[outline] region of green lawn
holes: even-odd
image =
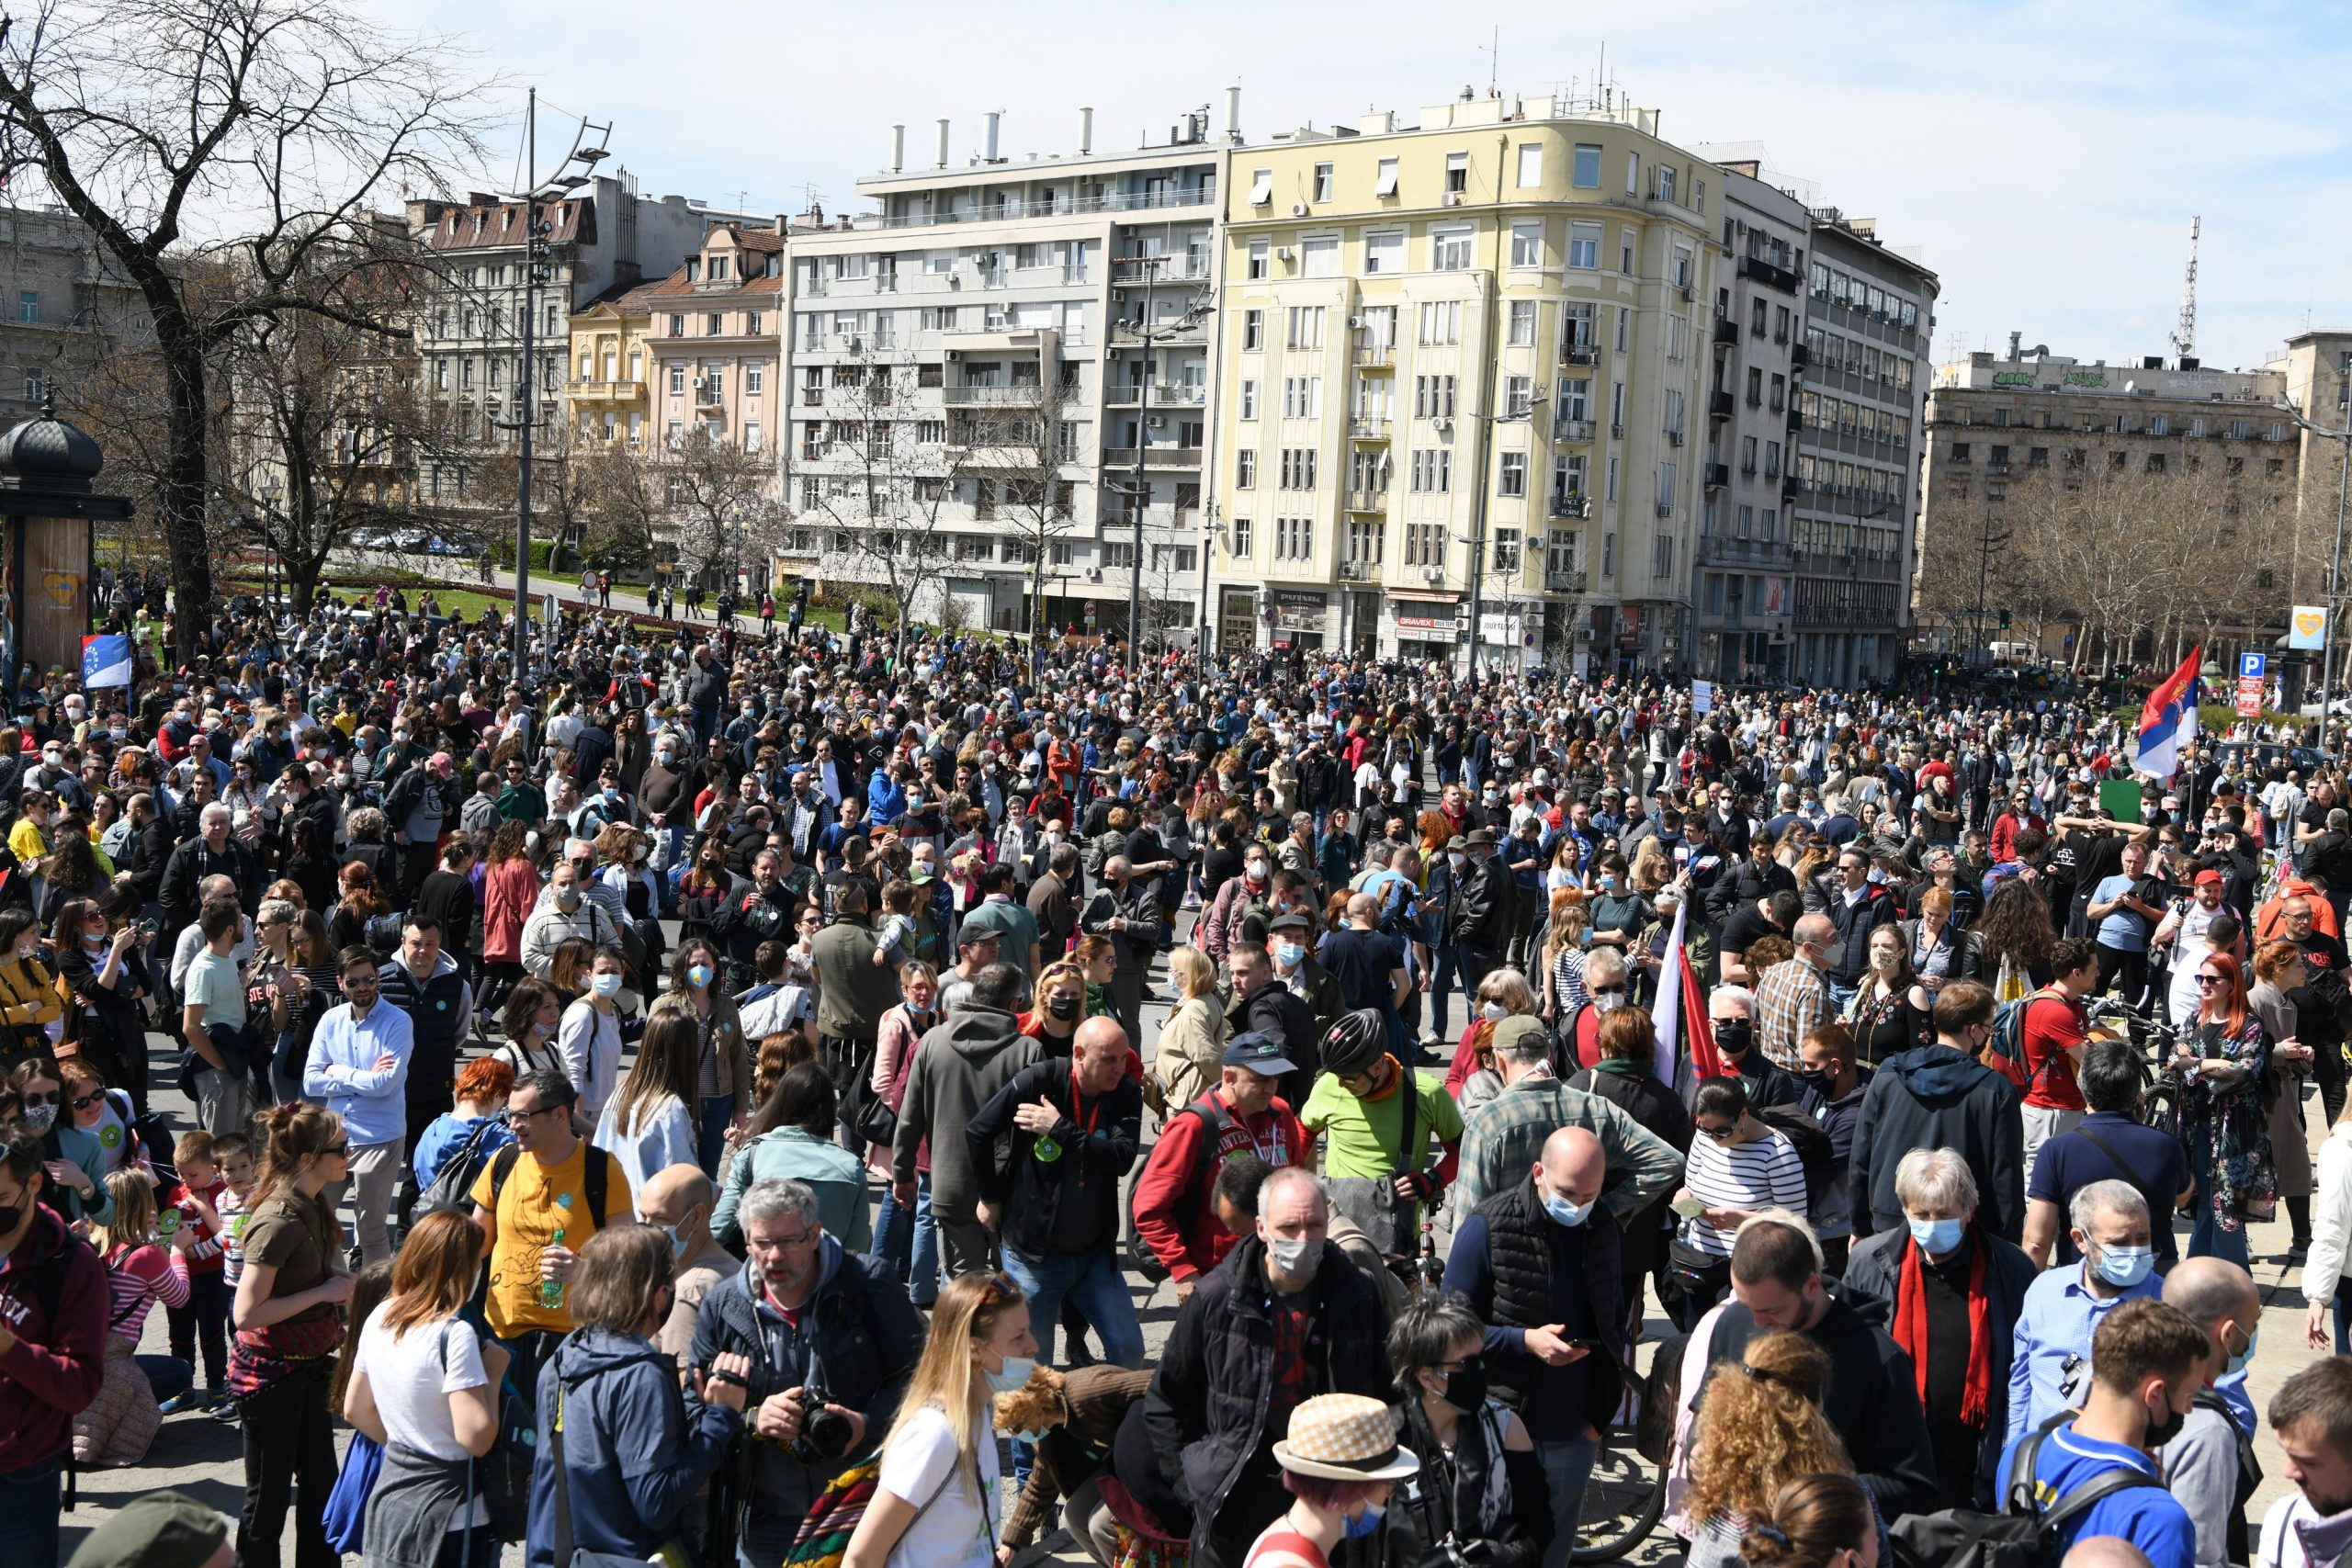
[[[372,574],[400,589],[413,610],[424,590],[430,588],[443,613],[469,622],[478,621],[485,609],[496,608],[503,615],[511,608],[512,599],[463,589],[445,588],[414,573],[393,570]],[[846,612],[833,606],[811,605],[808,621],[839,633],[845,631]],[[642,591],[625,595],[616,583],[613,601],[614,610],[640,617],[645,614]],[[372,603],[373,582],[363,588],[338,588],[331,580],[324,592],[345,602],[356,597]],[[258,581],[224,580],[217,586],[223,594],[261,592]],[[739,615],[738,626],[757,630],[756,615]],[[709,626],[707,604],[702,619],[695,624]],[[687,625],[682,611],[678,625]]]

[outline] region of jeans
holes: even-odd
[[[168,1336],[172,1355],[184,1362],[194,1363],[200,1347],[207,1388],[219,1393],[226,1388],[226,1325],[230,1311],[230,1298],[223,1270],[190,1273],[188,1300],[182,1307],[167,1307]]]
[[[1825,975],[1824,982],[1834,1010],[1841,1015],[1852,1002],[1860,988],[1860,982],[1845,983]]]
[[[760,1506],[754,1498],[754,1506],[745,1511],[738,1538],[737,1562],[741,1568],[779,1568],[791,1548],[802,1520],[801,1517],[782,1514],[773,1506]]]
[[[1544,1467],[1556,1532],[1543,1559],[1543,1568],[1566,1568],[1577,1541],[1583,1494],[1600,1447],[1594,1440],[1579,1438],[1571,1440],[1535,1439],[1536,1451]]]
[[[697,1155],[698,1164],[707,1174],[718,1172],[727,1148],[725,1135],[733,1120],[738,1100],[734,1094],[701,1100]]]
[[[1039,1340],[1039,1360],[1051,1364],[1056,1326],[1061,1319],[1063,1301],[1074,1303],[1088,1324],[1101,1336],[1105,1359],[1131,1369],[1143,1365],[1144,1339],[1133,1301],[1111,1244],[1106,1244],[1090,1252],[1073,1255],[1031,1257],[1007,1246],[1004,1249],[1005,1269],[1028,1296],[1032,1326]]]
[[[911,1208],[899,1204],[889,1185],[885,1184],[876,1226],[876,1251],[908,1286],[910,1298],[916,1306],[927,1310],[935,1303],[940,1284],[938,1232],[932,1213],[929,1177],[918,1176],[915,1201]]]
[[[400,1143],[396,1141],[352,1146],[346,1169],[353,1194],[356,1236],[364,1263],[371,1264],[391,1257],[389,1227],[400,1168]],[[330,1211],[340,1205],[345,1184],[330,1182],[323,1190]]]
[[[285,1514],[290,1500],[296,1511],[296,1568],[339,1568],[340,1558],[326,1540],[322,1515],[338,1470],[327,1404],[330,1362],[311,1364],[241,1402],[245,1490],[234,1550],[242,1568],[278,1568]]]
[[[1433,946],[1430,979],[1426,995],[1430,1009],[1429,1035],[1442,1043],[1447,1038],[1447,1016],[1452,994],[1457,987],[1457,951],[1451,943]]]
[[[0,1474],[0,1562],[48,1567],[60,1562],[59,1545],[62,1517],[62,1456]]]
[[[195,1074],[198,1122],[203,1130],[216,1137],[231,1134],[247,1135],[254,1111],[249,1076],[244,1072],[212,1068],[199,1065]]]
[[[194,1386],[195,1371],[189,1360],[175,1356],[139,1354],[134,1356],[135,1362],[145,1375],[156,1400],[161,1404],[189,1391]]]

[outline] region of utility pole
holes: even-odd
[[[1159,256],[1142,257],[1145,288],[1143,310],[1138,323],[1141,366],[1138,420],[1130,502],[1134,509],[1134,536],[1128,608],[1126,663],[1131,671],[1138,668],[1141,656],[1141,582],[1146,518],[1150,498],[1144,460],[1148,434],[1151,389],[1155,286],[1159,271]]]
[[[534,393],[534,336],[537,283],[548,247],[542,240],[536,172],[536,86],[526,96],[526,181],[525,188],[526,255],[524,269],[524,316],[521,337],[522,359],[513,649],[513,680],[526,682],[529,670],[529,592]]]

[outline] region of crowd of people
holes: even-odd
[[[1103,1568],[1566,1563],[1600,1454],[1655,1427],[1671,1525],[1709,1562],[1871,1568],[1893,1550],[1925,1563],[1979,1515],[2029,1515],[2051,1551],[2174,1568],[2331,1563],[2352,1533],[2352,1124],[2344,1120],[2352,826],[2332,770],[2306,778],[2281,749],[2213,747],[2133,791],[2127,729],[2101,705],[1969,694],[1725,693],[1654,678],[1488,677],[1286,652],[1126,661],[1117,642],[826,630],[763,599],[756,628],[572,612],[513,668],[509,629],[376,606],[276,621],[232,604],[210,620],[204,658],[122,692],[29,671],[0,742],[0,1553],[54,1562],[63,1470],[142,1462],[165,1416],[233,1421],[245,1459],[243,1516],[219,1534],[168,1497],[119,1511],[83,1547],[94,1562],[157,1529],[275,1568],[290,1517],[298,1568],[349,1552],[397,1568],[476,1568],[518,1540],[535,1568],[600,1558],[997,1568],[1059,1527]],[[2314,1352],[2267,1410],[2298,1493],[2250,1521],[2256,1293],[2247,1227],[2285,1208]],[[139,1350],[160,1302],[169,1354]]]

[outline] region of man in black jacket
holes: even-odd
[[[1054,1331],[1067,1300],[1102,1337],[1105,1359],[1125,1367],[1142,1366],[1145,1341],[1118,1258],[1121,1216],[1119,1184],[1135,1162],[1140,1135],[1141,1091],[1126,1070],[1132,1052],[1116,1021],[1098,1016],[1079,1026],[1071,1059],[1048,1058],[1020,1070],[966,1122],[963,1131],[978,1192],[979,1222],[1002,1238],[1005,1269],[1027,1294],[1041,1361],[1052,1361]]]
[[[718,729],[719,716],[727,694],[729,672],[727,666],[718,661],[708,644],[696,647],[686,682],[686,695],[696,748],[706,748]]]
[[[201,900],[198,889],[205,876],[228,875],[236,885],[240,905],[249,916],[257,908],[259,890],[258,864],[251,851],[232,837],[232,813],[228,806],[216,802],[206,807],[199,817],[199,834],[175,848],[164,866],[158,896],[164,919],[163,931],[175,935],[195,922]]]
[[[1742,1227],[1729,1260],[1734,1299],[1720,1310],[1709,1346],[1710,1378],[1740,1364],[1748,1340],[1758,1333],[1795,1332],[1815,1342],[1831,1362],[1820,1408],[1855,1461],[1877,1507],[1889,1518],[1933,1507],[1937,1487],[1931,1441],[1917,1390],[1915,1367],[1883,1325],[1888,1304],[1877,1298],[1832,1290],[1822,1276],[1818,1244],[1801,1220],[1783,1214],[1754,1219]]]
[[[288,763],[281,775],[288,805],[277,824],[278,847],[285,874],[302,887],[310,909],[327,910],[334,903],[338,868],[334,842],[337,811],[332,795],[313,784],[306,760]]]
[[[1976,1059],[1991,1036],[1996,1008],[1992,991],[1979,981],[1949,982],[1938,994],[1933,1014],[1938,1043],[1889,1057],[1874,1073],[1855,1127],[1849,1177],[1853,1233],[1857,1240],[1881,1229],[1901,1229],[1906,1222],[1895,1186],[1895,1168],[1903,1153],[1915,1148],[1957,1148],[1975,1174],[1982,1195],[1981,1223],[2005,1240],[2017,1241],[2022,1234],[2025,1210],[2022,1120],[2017,1086]]]
[[[1319,1181],[1303,1167],[1282,1167],[1260,1188],[1255,1235],[1241,1237],[1181,1307],[1146,1401],[1144,1417],[1165,1478],[1193,1511],[1192,1562],[1197,1568],[1239,1568],[1255,1536],[1290,1506],[1271,1446],[1286,1432],[1291,1412],[1306,1398],[1336,1392],[1390,1398],[1391,1377],[1384,1347],[1386,1325],[1380,1292],[1328,1237],[1329,1204]]]
[[[1229,951],[1233,1001],[1227,1012],[1231,1036],[1255,1032],[1282,1042],[1283,1058],[1295,1065],[1295,1071],[1282,1076],[1278,1093],[1293,1107],[1304,1106],[1320,1065],[1320,1036],[1326,1025],[1310,1005],[1282,978],[1267,948],[1245,943]]]
[[[1082,934],[1102,936],[1113,942],[1115,965],[1109,988],[1110,1009],[1132,1040],[1141,1036],[1140,1011],[1146,976],[1164,927],[1160,908],[1151,890],[1134,876],[1131,862],[1123,854],[1114,854],[1105,862],[1103,884],[1084,905],[1078,924]]]
[[[1466,835],[1464,841],[1469,860],[1463,872],[1449,915],[1451,938],[1458,954],[1466,990],[1474,995],[1487,975],[1501,964],[1512,926],[1515,892],[1510,874],[1497,853],[1495,834],[1482,827]]]

